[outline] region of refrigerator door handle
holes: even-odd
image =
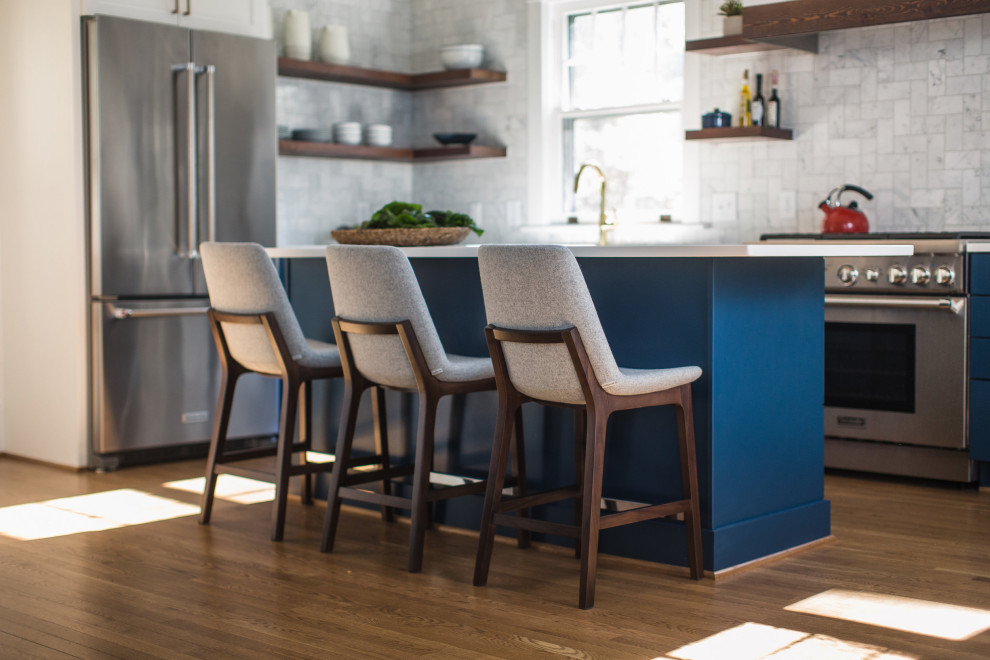
[[[175,0],[174,7],[174,8],[171,13],[176,15],[179,14],[180,8],[180,0]]]
[[[212,65],[208,65],[197,68],[197,74],[206,75],[206,110],[207,132],[206,158],[207,180],[206,184],[207,206],[207,240],[216,242],[216,98],[215,85],[216,67]]]
[[[191,316],[204,315],[209,311],[210,307],[188,307],[145,309],[136,309],[125,307],[119,307],[113,304],[109,304],[106,309],[114,318],[119,320],[130,319],[171,317],[182,316]]]
[[[198,205],[197,184],[198,180],[197,159],[196,67],[194,63],[189,62],[179,67],[186,72],[186,102],[187,124],[186,147],[187,166],[186,197],[187,250],[183,256],[193,259],[199,259],[198,246]]]
[[[186,11],[182,14],[185,16],[190,16],[192,12],[191,7],[191,0],[187,0],[186,3]]]

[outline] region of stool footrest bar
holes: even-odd
[[[393,495],[388,495],[380,493],[348,487],[342,487],[339,491],[339,497],[343,499],[347,499],[365,502],[403,509],[411,509],[411,499]]]
[[[530,495],[505,498],[500,502],[497,511],[502,512],[509,512],[578,497],[579,489],[575,486],[568,487],[535,493]]]
[[[637,509],[600,516],[600,529],[605,529],[647,520],[670,516],[690,510],[690,500],[682,500],[674,502],[642,507]]]
[[[579,538],[581,533],[580,526],[550,522],[501,513],[498,513],[494,515],[494,524],[524,530],[544,533],[571,538]]]

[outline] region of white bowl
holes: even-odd
[[[480,44],[461,44],[446,46],[441,48],[441,60],[444,68],[449,70],[460,69],[476,68],[480,66],[484,58],[484,46]]]

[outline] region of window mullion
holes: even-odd
[[[676,112],[681,110],[682,104],[678,103],[650,104],[608,107],[589,109],[579,109],[564,111],[560,113],[561,119],[573,119],[614,116],[641,114],[659,112]]]

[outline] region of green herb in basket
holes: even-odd
[[[480,237],[483,232],[468,215],[449,211],[434,210],[423,214],[422,205],[397,201],[393,201],[372,214],[371,220],[362,223],[357,227],[362,229],[379,228],[451,227],[468,227]]]
[[[437,226],[428,216],[422,213],[422,205],[395,201],[386,205],[374,213],[371,219],[362,223],[358,228],[386,228],[409,227],[433,227]]]
[[[433,219],[437,226],[444,227],[465,227],[469,228],[479,236],[483,234],[483,230],[479,228],[471,217],[465,214],[448,211],[432,210],[426,214]]]

